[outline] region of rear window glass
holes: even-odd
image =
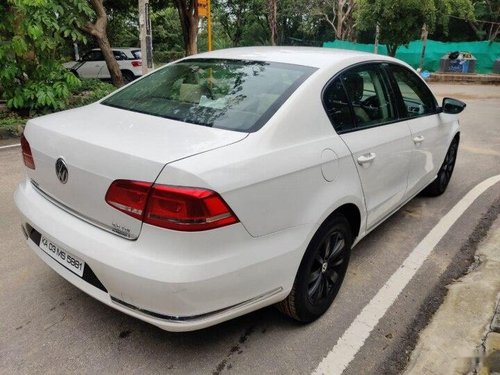
[[[139,50],[132,50],[131,52],[134,57],[134,58],[139,59],[141,59],[141,51]]]
[[[252,132],[261,128],[280,106],[315,69],[310,67],[288,64],[236,60],[190,59],[167,66],[136,82],[100,103],[106,105],[195,124],[244,132]]]

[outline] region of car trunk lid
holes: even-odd
[[[138,237],[142,226],[142,222],[119,211],[109,205],[105,201],[106,192],[113,181],[119,179],[154,182],[164,166],[168,163],[230,144],[242,140],[248,134],[179,122],[96,104],[58,113],[30,120],[25,131],[26,138],[30,144],[35,164],[35,170],[28,169],[28,174],[36,188],[49,199],[71,213],[97,226],[133,240]],[[61,159],[67,168],[67,181],[62,181],[58,176],[56,164],[61,168]]]

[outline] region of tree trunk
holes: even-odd
[[[277,0],[268,0],[268,8],[269,14],[268,18],[271,35],[271,45],[276,46],[278,37],[277,32]]]
[[[398,46],[397,44],[389,44],[388,42],[387,47],[388,51],[388,55],[392,57],[396,57],[395,56]]]
[[[107,24],[107,16],[106,11],[103,5],[103,0],[89,0],[96,13],[97,18],[95,24],[89,23],[82,29],[96,39],[98,45],[102,52],[114,86],[119,87],[124,85],[122,74],[119,66],[114,56],[108,39],[106,30]]]
[[[425,59],[425,54],[427,41],[428,35],[427,24],[426,26],[425,22],[422,28],[421,41],[422,39],[422,48],[419,66],[420,72],[423,68]]]
[[[197,0],[175,0],[174,3],[178,11],[183,35],[184,43],[185,55],[192,55],[197,53],[197,44],[198,24]]]

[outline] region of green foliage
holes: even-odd
[[[267,20],[265,16],[266,12],[266,0],[214,0],[212,8],[215,22],[220,26],[219,29],[223,31],[225,37],[229,39],[230,45],[235,47],[247,45],[266,44],[268,43],[269,34]],[[255,35],[255,30],[258,30],[259,35]]]
[[[86,79],[82,81],[80,86],[74,89],[68,103],[67,108],[74,108],[93,103],[108,95],[116,89],[112,84],[95,79]]]
[[[471,25],[477,38],[481,40],[486,40],[493,41],[497,39],[498,35],[500,35],[500,1],[496,0],[474,0],[473,4],[475,20],[488,21],[492,23],[480,22],[472,22]]]
[[[0,127],[3,128],[9,127],[14,127],[20,124],[23,124],[27,121],[15,113],[9,112],[0,112]]]
[[[137,7],[131,7],[125,10],[117,9],[110,9],[108,12],[108,18],[109,20],[107,28],[108,37],[112,47],[139,47],[139,29],[137,13]]]
[[[27,120],[14,113],[10,112],[5,112],[1,111],[0,114],[0,134],[3,136],[7,135],[10,136],[15,137],[19,136],[22,132],[25,124]]]
[[[173,6],[159,7],[161,6],[156,6],[151,9],[151,19],[153,34],[153,41],[154,47],[153,56],[156,63],[164,63],[169,62],[184,56],[184,43],[178,12]]]
[[[465,19],[474,20],[474,7],[471,0],[435,0],[436,18],[436,23],[435,28],[440,30],[445,36],[448,35],[448,32],[450,20],[450,16],[454,16],[459,17]]]
[[[374,29],[378,22],[380,29],[380,42],[388,45],[389,53],[393,57],[399,45],[410,43],[411,40],[419,38],[422,26],[425,24],[432,28],[435,21],[435,9],[434,0],[358,0],[356,14],[358,29],[363,30]]]
[[[0,84],[3,90],[3,98],[7,100],[7,106],[17,110],[35,110],[60,109],[64,108],[65,100],[70,94],[70,90],[79,85],[80,81],[72,74],[64,69],[56,58],[56,52],[67,40],[85,42],[85,37],[80,30],[92,13],[86,0],[8,0],[0,4]]]
[[[454,16],[473,19],[473,11],[472,0],[358,0],[358,4],[356,14],[358,30],[374,30],[377,23],[380,25],[380,42],[388,45],[389,53],[394,55],[398,46],[405,44],[414,39],[419,39],[422,26],[426,24],[431,34],[437,28],[442,34],[447,35],[450,16]]]
[[[321,46],[323,41],[331,40],[334,36],[331,26],[327,23],[323,17],[319,17],[314,6],[319,4],[327,10],[331,11],[332,7],[331,2],[336,0],[327,1],[325,0],[280,0],[278,3],[278,32],[280,44],[294,44],[312,46]]]

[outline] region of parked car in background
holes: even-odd
[[[77,61],[71,61],[63,64],[66,68],[70,70],[76,75],[81,78],[110,79],[111,77],[102,53],[99,48],[95,48],[86,53]],[[136,48],[113,48],[112,50],[115,58],[117,61],[123,76],[125,83],[130,82],[142,75],[142,62],[140,49]]]
[[[277,302],[281,311],[300,322],[312,322],[330,307],[344,279],[352,247],[423,189],[434,197],[445,192],[454,168],[460,136],[457,116],[466,104],[446,97],[440,106],[426,84],[409,65],[389,57],[339,49],[258,47],[221,50],[189,57],[163,67],[91,105],[29,120],[20,143],[27,174],[14,196],[22,217],[22,227],[29,247],[54,270],[88,294],[114,308],[169,331],[185,331],[203,328]]]

